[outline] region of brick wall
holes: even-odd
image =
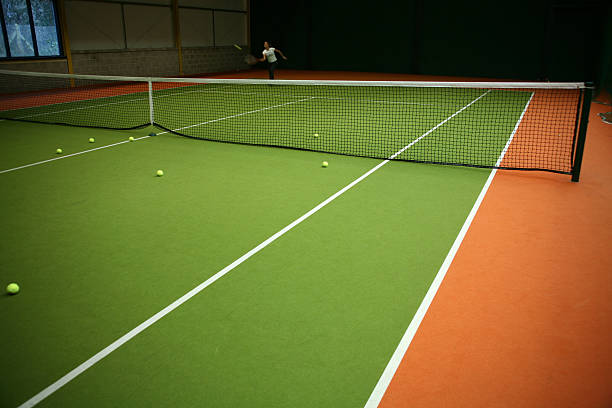
[[[74,74],[116,75],[125,76],[175,76],[179,74],[178,63],[178,51],[175,49],[141,49],[137,50],[90,51],[76,51],[72,53]]]
[[[125,76],[154,76],[158,77],[179,75],[178,53],[177,49],[170,48],[166,49],[111,50],[99,51],[75,51],[72,54],[74,74],[114,75]],[[244,62],[244,52],[238,50],[232,46],[218,47],[183,48],[183,69],[185,75],[218,72],[229,72],[248,69],[249,65]],[[66,60],[58,59],[49,61],[41,60],[8,62],[0,64],[0,69],[60,73],[68,73]]]
[[[110,51],[76,51],[72,54],[74,74],[82,74],[112,75],[129,76],[152,76],[163,77],[179,75],[178,52],[174,47],[167,49],[120,50]],[[216,72],[228,72],[247,69],[250,67],[244,62],[244,53],[231,46],[219,47],[183,48],[183,70],[185,75]]]
[[[169,76],[179,76],[178,51],[172,48],[166,49],[120,50],[108,51],[77,51],[72,54],[74,73],[79,74],[168,77]],[[244,62],[244,52],[238,50],[232,46],[218,47],[188,48],[183,49],[183,64],[184,74],[188,75],[223,72],[229,72],[248,69],[249,65]],[[40,60],[7,62],[0,64],[0,69],[58,73],[68,73],[66,60],[58,59],[56,60]],[[26,90],[59,88],[67,86],[66,80],[59,80],[23,78],[17,78],[12,81],[3,81],[0,85],[0,93],[12,93]]]
[[[0,63],[0,69],[9,70],[41,72],[60,73],[68,73],[67,63],[65,59],[54,59],[52,60],[40,60],[8,61]]]
[[[194,74],[218,72],[228,72],[248,69],[249,65],[244,62],[244,51],[240,51],[232,46],[218,47],[194,48],[183,48],[183,70],[185,75],[190,75]]]
[[[13,76],[7,77],[1,74],[0,79],[0,94],[20,92],[54,88],[60,88],[64,86],[65,81],[60,79],[38,78],[31,77]],[[68,73],[66,60],[53,60],[11,61],[0,63],[0,69],[8,70],[40,72],[61,73]]]

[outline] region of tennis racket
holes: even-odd
[[[258,61],[256,57],[251,54],[248,54],[244,56],[244,61],[249,65],[255,65]]]

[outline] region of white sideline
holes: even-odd
[[[136,327],[125,334],[40,392],[19,406],[19,408],[28,408],[34,406],[49,396],[127,342],[219,279],[299,224],[357,184],[385,165],[391,160],[415,144],[490,92],[488,90],[418,138],[414,140],[397,152],[368,171],[291,223],[206,280]]]
[[[430,287],[402,338],[365,405],[364,408],[374,408],[378,406],[384,395],[392,379],[415,335],[445,276],[479,208],[498,169],[493,169],[490,174],[483,187],[445,259]],[[528,107],[533,97],[534,93],[532,92],[531,96],[525,106],[509,138],[496,163],[496,167],[500,165],[508,149]]]

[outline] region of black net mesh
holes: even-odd
[[[481,167],[552,171],[560,173],[571,173],[582,91],[579,84],[528,85],[491,83],[392,83],[309,81],[213,80],[188,80],[79,76],[52,77],[0,72],[0,118],[36,122],[117,129],[128,129],[154,125],[167,131],[193,138],[224,142],[291,148],[374,158]]]

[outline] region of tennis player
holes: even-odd
[[[269,79],[274,79],[274,72],[278,64],[277,58],[276,57],[275,52],[278,52],[283,59],[287,61],[287,57],[283,54],[281,50],[274,48],[270,46],[269,42],[265,41],[264,44],[264,49],[262,53],[263,55],[261,59],[259,59],[260,62],[264,62],[267,59],[269,75]]]

